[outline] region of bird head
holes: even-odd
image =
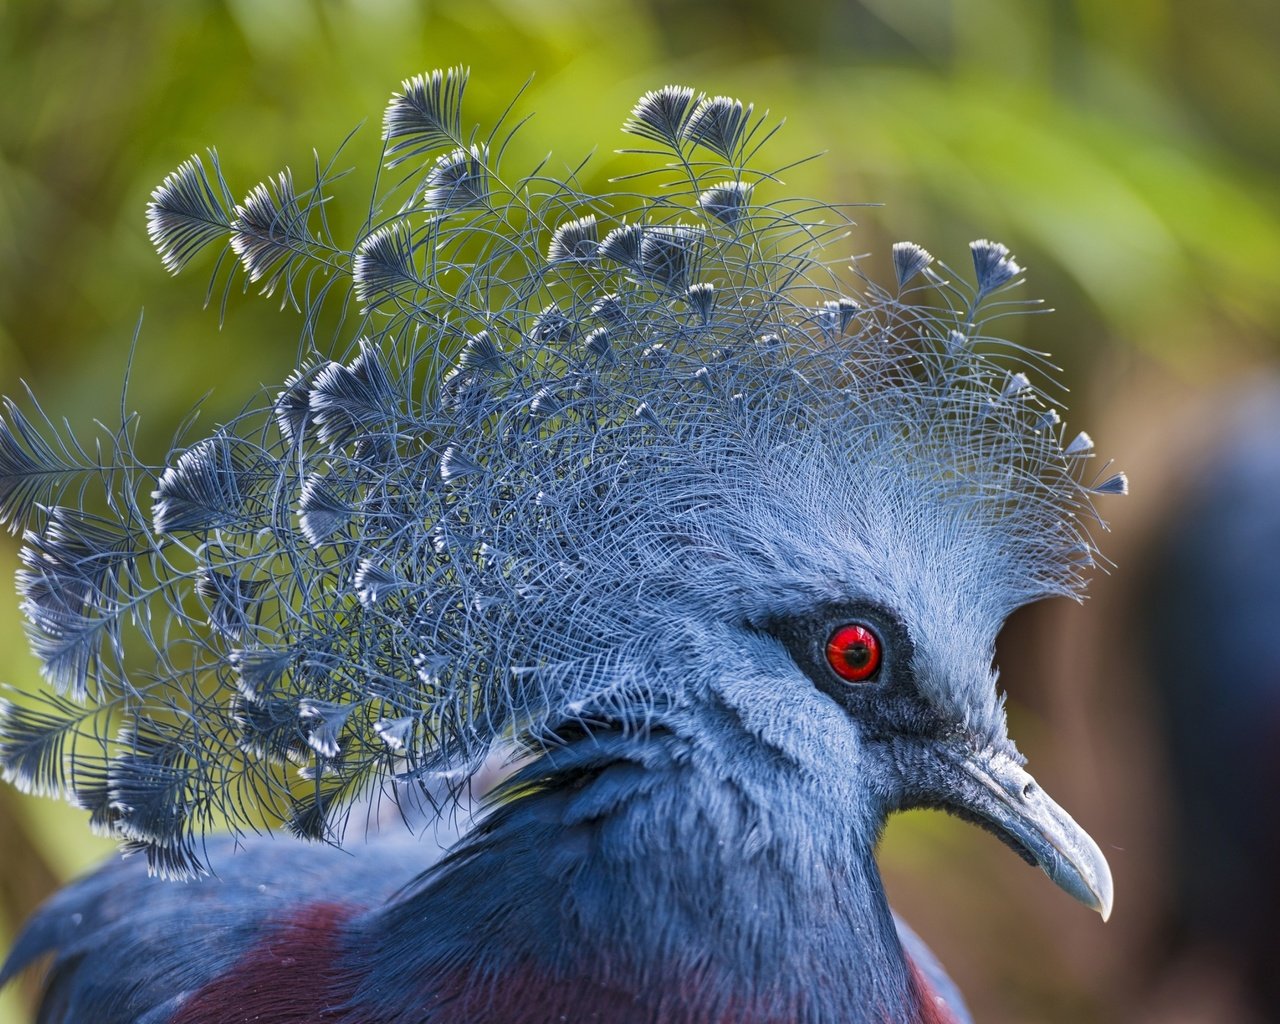
[[[935,311],[895,314],[914,355],[887,343],[875,311],[862,309],[863,324],[844,337],[801,335],[812,347],[779,364],[755,351],[720,361],[713,376],[702,363],[661,381],[629,382],[628,393],[651,395],[652,422],[622,426],[602,466],[545,468],[539,475],[559,482],[555,534],[600,539],[599,548],[586,548],[574,584],[556,586],[555,651],[531,651],[531,676],[549,673],[548,691],[571,702],[548,707],[548,720],[657,725],[691,722],[696,730],[727,709],[751,756],[763,762],[780,757],[830,790],[847,793],[845,828],[876,836],[889,812],[916,807],[941,808],[987,828],[1077,899],[1108,917],[1113,897],[1109,866],[1094,841],[1035,783],[1010,737],[993,661],[996,636],[1010,612],[1031,600],[1076,590],[1089,541],[1078,526],[1089,494],[1070,476],[1090,448],[1086,437],[1070,457],[1027,379],[983,359],[946,334],[955,351],[937,350]],[[534,631],[511,624],[500,633],[527,638]]]
[[[115,465],[79,458],[90,448],[46,438],[12,405],[4,444],[7,519],[28,528],[22,585],[33,645],[55,690],[36,709],[10,706],[0,729],[0,764],[18,785],[70,795],[166,874],[190,874],[204,828],[278,815],[302,836],[333,836],[351,799],[388,778],[424,785],[440,773],[463,779],[497,742],[538,749],[565,729],[620,728],[640,744],[654,729],[697,730],[728,720],[743,764],[778,761],[841,797],[852,828],[873,836],[893,809],[939,806],[990,828],[1070,893],[1107,915],[1112,883],[1099,848],[1034,784],[1009,736],[992,665],[995,637],[1008,613],[1031,600],[1078,593],[1092,559],[1093,496],[1124,491],[1123,476],[1084,482],[1093,444],[1084,433],[1066,441],[1042,357],[990,335],[1022,271],[1003,244],[973,242],[972,272],[960,275],[911,242],[893,247],[893,283],[883,288],[830,268],[828,248],[849,226],[839,209],[786,199],[776,176],[747,166],[766,133],[750,105],[673,86],[644,95],[623,128],[668,155],[655,194],[590,195],[545,173],[513,178],[497,167],[506,146],[461,128],[465,72],[454,68],[405,81],[383,118],[384,162],[405,172],[349,247],[327,236],[328,180],[301,191],[287,170],[231,202],[220,171],[192,157],[157,188],[148,213],[152,241],[175,273],[208,244],[227,245],[248,280],[306,301],[306,355],[279,391],[153,470],[132,458],[127,427],[114,436]],[[321,353],[314,329],[325,303],[349,292],[347,342]],[[103,484],[112,516],[85,511],[86,477]],[[53,733],[73,736],[67,760],[33,755]],[[313,289],[310,274],[333,274],[346,250],[349,279]]]

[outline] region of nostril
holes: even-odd
[[[1028,781],[1024,786],[1022,790],[1022,796],[1024,800],[1029,799],[1034,796],[1037,790],[1037,784],[1033,781]]]

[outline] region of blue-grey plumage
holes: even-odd
[[[234,203],[218,169],[192,157],[153,194],[150,237],[175,273],[210,243],[226,243],[248,279],[304,305],[310,350],[276,396],[180,452],[159,473],[136,462],[121,429],[108,466],[12,404],[0,442],[0,510],[26,537],[20,582],[33,645],[55,693],[7,705],[0,727],[0,766],[19,787],[70,796],[166,877],[200,873],[200,837],[217,821],[241,827],[275,814],[305,838],[338,838],[349,803],[389,779],[406,786],[461,785],[498,742],[531,757],[488,816],[439,864],[397,895],[334,869],[335,893],[297,892],[274,943],[327,950],[309,1003],[259,1005],[241,983],[270,988],[260,949],[187,980],[182,1005],[138,1007],[116,991],[121,1020],[219,1021],[212,1007],[243,1002],[262,1020],[425,1021],[964,1021],[948,981],[900,941],[872,856],[888,813],[936,805],[985,824],[1074,896],[1109,914],[1111,878],[1097,846],[1031,779],[1009,737],[992,663],[995,636],[1008,613],[1031,600],[1077,593],[1093,560],[1093,495],[1124,491],[1122,475],[1081,482],[1093,443],[1065,441],[1039,357],[988,335],[1022,269],[1002,244],[973,242],[973,286],[910,242],[893,247],[896,287],[852,294],[819,257],[845,223],[835,208],[765,196],[781,184],[748,161],[770,133],[740,101],[673,86],[642,96],[625,128],[666,153],[658,194],[587,195],[541,171],[513,180],[497,164],[506,144],[461,129],[465,73],[456,68],[405,82],[384,118],[385,161],[409,173],[375,201],[360,237],[344,248],[327,236],[325,179],[301,193],[287,170]],[[114,972],[110,953],[60,960],[48,1006],[74,1005]],[[349,347],[331,359],[313,341],[321,306],[351,293]],[[251,915],[257,841],[209,899]],[[429,860],[401,845],[357,855],[403,885]],[[68,948],[53,907],[20,944],[15,965],[45,946]],[[73,905],[117,877],[133,893],[144,882],[109,873],[62,898]],[[84,496],[99,482],[111,515],[90,514]],[[139,964],[158,934],[141,929],[133,948]],[[98,936],[146,912],[114,911]]]

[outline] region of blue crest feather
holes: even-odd
[[[152,242],[171,272],[220,244],[267,293],[281,286],[308,318],[301,363],[277,393],[151,469],[117,443],[103,465],[8,401],[0,429],[0,514],[10,529],[26,531],[21,585],[33,648],[55,693],[0,712],[0,769],[21,787],[74,799],[166,876],[200,871],[200,837],[221,822],[248,829],[274,819],[313,839],[338,836],[350,801],[389,780],[409,784],[477,766],[495,741],[535,745],[548,726],[603,716],[636,728],[681,696],[679,674],[649,662],[650,626],[681,621],[682,601],[738,613],[850,523],[893,552],[892,522],[930,521],[916,537],[917,558],[959,565],[948,585],[972,587],[977,609],[995,622],[1024,601],[1078,591],[1093,555],[1091,495],[1123,492],[1123,476],[1082,483],[1093,443],[1083,434],[1067,445],[1036,356],[992,338],[983,300],[1016,284],[1022,270],[1002,244],[975,241],[971,284],[915,244],[893,246],[894,289],[841,281],[822,246],[848,228],[838,208],[788,199],[774,175],[749,166],[763,122],[741,101],[673,85],[642,96],[623,129],[666,154],[645,175],[662,189],[592,196],[540,172],[522,177],[498,166],[506,142],[464,128],[465,70],[454,68],[405,81],[383,118],[384,161],[405,177],[372,202],[373,215],[349,245],[333,242],[321,216],[330,172],[300,191],[286,168],[233,204],[219,170],[192,156],[157,188],[147,214]],[[330,293],[353,296],[345,352],[321,352],[311,340],[315,309]],[[88,480],[98,482],[112,515],[91,514]]]

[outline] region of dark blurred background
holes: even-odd
[[[1118,905],[1106,926],[981,832],[938,814],[905,814],[891,824],[881,857],[894,902],[949,966],[981,1022],[1263,1022],[1277,1020],[1276,887],[1280,729],[1280,471],[1280,286],[1280,7],[1271,0],[602,0],[187,0],[167,4],[9,1],[0,18],[0,391],[30,381],[45,407],[81,426],[116,416],[130,338],[145,307],[130,399],[143,416],[139,448],[159,461],[192,401],[212,387],[202,423],[232,412],[253,387],[279,382],[294,362],[298,319],[255,297],[232,293],[224,329],[203,302],[205,264],[170,283],[146,240],[143,211],[150,189],[185,156],[214,144],[238,194],[287,163],[302,173],[368,118],[340,161],[364,168],[340,193],[359,199],[376,160],[378,115],[402,77],[438,66],[471,66],[466,115],[487,126],[532,74],[520,111],[536,111],[507,161],[530,167],[551,149],[555,171],[594,151],[587,188],[622,170],[620,123],[642,91],[673,81],[750,100],[788,119],[769,152],[775,163],[826,153],[784,175],[795,193],[874,204],[845,245],[883,279],[890,242],[907,238],[962,266],[970,238],[998,238],[1029,268],[1029,289],[1059,311],[1009,325],[1019,340],[1054,353],[1072,390],[1070,419],[1130,473],[1133,496],[1108,502],[1110,572],[1099,573],[1084,606],[1059,601],[1019,612],[1000,640],[1014,734],[1042,783],[1094,834],[1114,866]],[[0,951],[26,913],[55,885],[113,851],[88,833],[82,812],[0,788]],[[0,587],[0,681],[37,686],[10,586]],[[0,1024],[23,1024],[32,991],[16,987],[0,995]],[[16,540],[0,538],[2,570],[16,567]]]

